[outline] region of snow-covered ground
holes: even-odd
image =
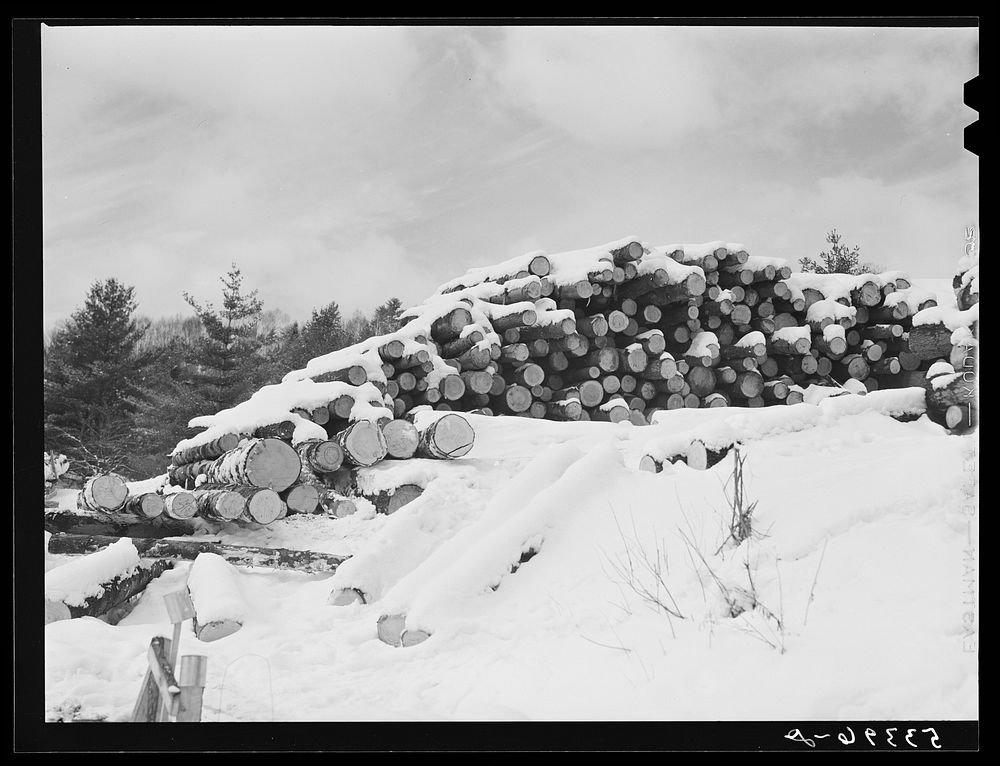
[[[944,719],[977,717],[977,652],[964,616],[972,612],[978,632],[978,592],[970,607],[970,549],[978,563],[978,436],[950,436],[925,418],[905,424],[873,412],[848,415],[746,444],[746,496],[756,502],[753,538],[738,547],[724,546],[731,457],[702,473],[680,465],[655,474],[636,470],[645,445],[722,415],[712,409],[668,412],[655,427],[469,416],[478,434],[473,452],[459,461],[381,467],[426,480],[425,493],[392,516],[377,515],[365,500],[350,518],[293,516],[262,529],[226,527],[219,540],[353,555],[333,576],[270,570],[238,570],[238,584],[247,606],[241,631],[212,643],[201,643],[186,624],[180,652],[209,656],[204,721],[631,719]],[[162,595],[183,587],[190,563],[181,563],[152,583],[133,612],[116,627],[88,617],[46,626],[46,715],[128,720],[146,668],[146,650],[152,635],[171,635]],[[423,644],[395,649],[375,636],[380,614],[407,614],[407,627],[432,634]],[[332,590],[348,587],[364,591],[370,604],[328,605]],[[70,557],[47,555],[47,569],[63,565]],[[635,593],[634,584],[676,614]],[[509,572],[528,548],[538,553]],[[659,566],[659,586],[643,560]]]

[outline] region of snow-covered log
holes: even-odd
[[[194,560],[200,553],[214,553],[236,566],[296,570],[308,573],[332,573],[348,556],[280,548],[264,548],[249,546],[226,544],[209,541],[148,538],[131,538],[131,542],[141,558],[181,560]],[[59,533],[51,535],[48,541],[48,552],[55,554],[81,554],[102,550],[122,539],[118,537],[97,535],[79,535]]]
[[[382,431],[386,441],[387,457],[397,459],[407,459],[414,456],[419,442],[419,434],[413,424],[404,419],[394,419],[383,426]],[[492,386],[492,378],[485,373],[476,373],[465,373],[471,375],[482,375],[488,378]]]
[[[234,633],[241,629],[248,609],[238,581],[238,571],[219,554],[205,552],[198,555],[188,574],[187,587],[196,612],[193,622],[193,629],[198,639],[207,642],[218,640]]]
[[[46,607],[46,622],[84,616],[101,616],[124,604],[144,589],[148,583],[169,567],[169,563],[159,563],[155,565],[143,565],[135,545],[127,538],[121,538],[103,549],[62,565],[45,573],[44,588]],[[48,551],[53,552],[51,537]]]

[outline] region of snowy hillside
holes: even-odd
[[[977,653],[963,650],[963,614],[971,610],[962,561],[979,521],[963,511],[977,506],[977,435],[953,436],[923,417],[907,424],[873,412],[821,419],[802,429],[746,442],[746,495],[756,502],[753,538],[738,547],[725,546],[731,455],[706,472],[669,464],[662,473],[639,472],[638,461],[653,442],[726,416],[725,408],[662,411],[653,426],[468,416],[476,431],[475,448],[461,460],[382,463],[366,480],[377,483],[394,470],[427,487],[421,497],[387,517],[359,498],[359,512],[343,519],[301,514],[259,529],[227,525],[215,540],[352,555],[332,576],[263,569],[237,569],[237,586],[247,605],[242,630],[210,644],[197,641],[187,622],[180,652],[209,656],[203,721],[654,719],[941,719],[977,717]],[[135,610],[115,627],[88,616],[46,626],[46,718],[54,721],[78,704],[80,717],[127,721],[142,679],[150,637],[171,632],[161,596],[182,588],[191,562],[181,562],[150,584]],[[377,620],[392,614],[405,615],[407,629],[431,634],[423,643],[399,649],[377,639]],[[354,588],[369,602],[334,607],[330,595]],[[47,554],[46,568],[57,570],[71,557]]]

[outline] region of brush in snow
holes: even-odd
[[[281,548],[267,548],[217,543],[210,541],[145,538],[131,538],[131,542],[142,558],[192,560],[202,553],[215,553],[236,566],[294,570],[310,573],[332,573],[348,556]],[[49,538],[48,551],[54,554],[81,554],[101,550],[119,541],[120,537],[94,535],[54,534]]]

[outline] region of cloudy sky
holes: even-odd
[[[345,311],[366,310],[394,295],[410,304],[465,270],[539,248],[555,253],[633,235],[653,244],[721,239],[743,242],[752,253],[793,259],[818,253],[833,226],[868,259],[926,277],[948,277],[963,251],[965,225],[978,225],[978,160],[963,150],[963,129],[977,114],[962,105],[962,83],[978,73],[978,33],[975,29],[587,27],[71,27],[42,29],[45,327],[69,316],[95,279],[114,276],[136,287],[141,313],[153,316],[189,313],[181,291],[217,301],[220,277],[235,260],[266,305],[300,319],[334,299]]]

